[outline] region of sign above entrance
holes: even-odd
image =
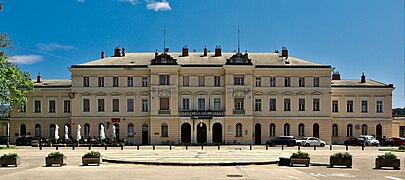
[[[120,122],[120,118],[111,118],[111,122]]]

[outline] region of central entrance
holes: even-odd
[[[197,143],[206,143],[207,141],[207,127],[205,123],[200,122],[197,126]]]
[[[212,137],[213,143],[222,143],[222,125],[219,123],[215,123],[213,124],[212,133]]]
[[[255,143],[256,145],[260,145],[261,143],[261,126],[258,122],[255,126]]]
[[[184,143],[190,143],[191,141],[191,125],[188,123],[183,123],[181,127],[181,142]]]
[[[148,133],[149,135],[148,130],[148,126],[147,124],[143,124],[142,127],[142,145],[147,145],[149,142]]]

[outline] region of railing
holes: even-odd
[[[234,110],[233,113],[235,115],[244,115],[245,114],[245,110]]]
[[[224,111],[214,111],[209,110],[205,111],[179,111],[179,115],[184,117],[199,116],[224,116]]]
[[[158,114],[165,115],[170,115],[170,110],[160,110],[159,109]]]

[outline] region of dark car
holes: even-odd
[[[296,144],[296,140],[295,137],[291,136],[279,136],[281,137],[276,137],[272,139],[267,141],[266,144],[267,145],[273,146],[273,147],[277,145],[281,145],[294,146]]]
[[[393,138],[383,138],[381,139],[380,140],[380,145],[383,146],[395,146],[395,143]]]
[[[7,144],[7,136],[0,136],[0,145],[4,145]]]
[[[16,145],[19,146],[30,146],[31,144],[31,142],[32,138],[30,137],[18,137],[16,140]]]
[[[399,137],[395,137],[397,138],[392,138],[394,142],[394,145],[397,146],[405,145],[405,138],[401,137],[402,138]]]
[[[365,145],[365,140],[362,138],[358,138],[352,137],[354,138],[350,138],[345,141],[344,140],[344,145],[350,145],[357,146],[361,146]]]

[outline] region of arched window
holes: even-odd
[[[348,124],[347,127],[347,135],[348,137],[352,137],[353,135],[353,125],[352,124]]]
[[[271,123],[269,127],[269,135],[271,136],[275,136],[276,134],[276,128],[275,124]]]
[[[55,124],[51,124],[49,130],[49,136],[50,138],[54,138],[55,137],[55,133],[56,125]]]
[[[383,137],[382,132],[382,127],[379,123],[376,127],[376,136],[378,139]]]
[[[127,130],[128,136],[134,136],[135,135],[135,131],[134,126],[132,123],[129,123],[127,127]]]
[[[242,124],[241,123],[237,123],[236,126],[236,135],[237,137],[241,137],[242,135]]]
[[[300,123],[298,126],[298,136],[305,136],[305,127],[303,123]]]
[[[162,137],[168,137],[168,125],[165,123],[164,122],[161,126],[161,131]]]
[[[285,123],[284,126],[284,136],[290,136],[290,125],[287,123]]]
[[[26,132],[26,125],[25,124],[21,124],[20,127],[20,136],[26,136],[27,135]]]
[[[35,137],[41,137],[41,125],[40,124],[36,124],[35,127]]]
[[[90,125],[86,123],[84,126],[84,137],[88,138],[89,136],[90,138]]]
[[[333,124],[332,129],[332,136],[338,136],[338,125],[337,124]]]
[[[316,123],[314,124],[313,125],[313,137],[318,137],[319,139],[319,125],[320,124]]]
[[[362,135],[367,135],[368,134],[367,130],[368,132],[368,128],[366,124],[363,124],[362,127]]]

